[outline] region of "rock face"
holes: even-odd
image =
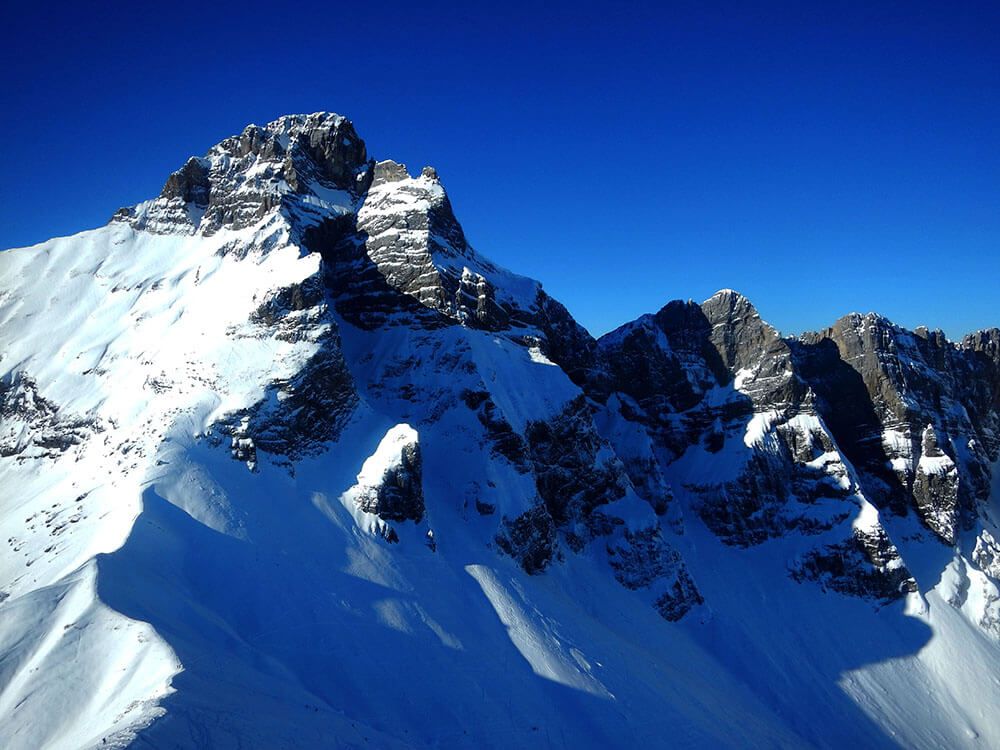
[[[852,596],[871,599],[884,603],[889,603],[907,593],[917,591],[917,584],[901,560],[898,551],[889,541],[883,529],[877,527],[870,531],[856,531],[853,537],[845,541],[809,550],[792,569],[791,574],[794,579],[802,581],[809,580],[817,582],[825,588]]]
[[[359,402],[357,390],[343,356],[337,323],[332,314],[332,303],[319,273],[297,284],[276,290],[252,313],[251,322],[280,341],[312,343],[316,350],[294,377],[275,380],[269,386],[268,398],[254,406],[247,415],[258,446],[270,453],[287,457],[289,467],[302,456],[315,454],[337,438]]]
[[[938,446],[936,436],[932,424],[923,431],[921,453],[918,459],[912,491],[916,509],[929,528],[949,544],[955,543],[958,524],[958,509],[960,481],[956,465]]]
[[[256,446],[250,432],[249,419],[245,417],[240,420],[239,425],[232,428],[231,433],[232,437],[230,443],[231,456],[238,461],[245,462],[251,471],[255,470],[257,461]]]
[[[816,394],[798,370],[794,342],[783,340],[744,297],[727,289],[701,304],[671,302],[654,316],[646,316],[600,339],[600,358],[609,373],[610,393],[597,387],[594,397],[605,399],[615,412],[612,445],[628,458],[629,477],[653,505],[676,503],[676,493],[668,487],[681,490],[702,522],[725,544],[747,548],[776,539],[795,546],[790,573],[797,581],[817,580],[843,593],[884,601],[900,597],[910,576],[893,545],[873,542],[887,538],[876,511],[866,499],[858,479],[816,407]],[[644,449],[636,452],[635,430],[645,435]],[[856,530],[859,512],[868,518],[863,531]]]
[[[611,566],[619,583],[631,590],[651,589],[655,592],[654,607],[667,621],[679,621],[693,608],[704,603],[704,599],[693,582],[681,555],[664,540],[662,535],[657,529],[649,528],[634,533],[626,531],[619,542],[609,544],[607,549]]]
[[[19,461],[35,458],[55,458],[71,448],[82,444],[95,433],[101,430],[99,419],[63,414],[58,405],[40,395],[36,382],[28,375],[23,373],[8,373],[0,382],[0,457],[14,457]]]
[[[597,507],[616,501],[626,494],[622,467],[595,430],[588,406],[582,397],[578,397],[561,413],[549,420],[530,422],[525,432],[528,450],[533,467],[537,490],[549,513],[557,524],[564,524],[576,519],[587,519]]]
[[[846,454],[858,469],[866,492],[877,503],[901,515],[913,509],[929,529],[950,545],[960,530],[973,527],[981,507],[989,499],[991,468],[997,457],[996,363],[990,353],[995,336],[985,331],[956,346],[938,332],[906,331],[877,315],[849,315],[825,332],[803,336],[795,348],[807,382],[819,396],[820,410]]]
[[[384,521],[421,521],[425,511],[422,484],[422,463],[417,433],[408,425],[402,424],[390,430],[382,440],[376,452],[365,463],[357,478],[357,483],[348,493],[361,511],[375,515]]]
[[[157,233],[195,232],[209,236],[224,228],[238,230],[253,226],[274,209],[308,222],[333,206],[364,192],[371,180],[372,165],[367,156],[364,143],[357,135],[350,121],[338,115],[317,113],[283,117],[263,127],[251,124],[240,135],[225,139],[201,158],[192,157],[183,167],[169,177],[159,197],[132,208],[122,209],[113,217],[145,231]]]
[[[551,516],[543,506],[536,506],[511,520],[505,520],[501,531],[496,538],[498,548],[517,561],[528,574],[539,574],[552,562],[558,543],[555,526]]]
[[[119,211],[107,228],[0,255],[0,483],[17,502],[3,506],[0,605],[24,616],[0,617],[0,664],[16,673],[0,696],[0,746],[93,746],[95,730],[115,744],[294,746],[343,737],[350,746],[539,746],[538,727],[559,727],[564,745],[657,744],[664,735],[647,717],[666,708],[689,745],[878,746],[890,735],[910,744],[966,742],[971,721],[912,735],[898,713],[940,685],[944,703],[915,703],[909,716],[936,715],[966,702],[968,680],[923,672],[901,693],[921,646],[908,619],[925,617],[939,633],[976,633],[970,664],[1000,643],[1000,524],[995,507],[1000,472],[1000,330],[981,331],[955,343],[927,330],[907,331],[876,315],[848,315],[825,331],[783,338],[740,293],[724,289],[702,303],[675,301],[596,340],[538,283],[497,266],[470,246],[436,170],[373,160],[348,119],[320,112],[252,126],[182,164],[155,199]],[[36,673],[54,674],[85,654],[84,688],[55,702]],[[96,730],[87,696],[114,685],[114,711]],[[464,734],[443,737],[427,715],[452,717]],[[68,735],[43,720],[66,705]],[[434,675],[414,704],[411,675]],[[241,686],[239,704],[219,703],[235,683]],[[993,681],[979,676],[976,689],[1000,697]],[[151,623],[141,638],[123,637],[136,622]],[[73,291],[73,310],[58,300],[60,288]],[[861,720],[843,705],[853,700],[866,707]],[[700,724],[706,706],[726,706]],[[517,695],[489,692],[509,682]]]
[[[390,161],[376,163],[373,182],[359,211],[355,237],[363,244],[365,254],[389,286],[414,298],[422,305],[468,325],[494,330],[506,327],[509,315],[496,303],[494,286],[483,273],[494,275],[498,269],[476,257],[471,251],[436,172],[426,168],[417,178],[411,178],[403,165]]]

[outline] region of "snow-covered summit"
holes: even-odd
[[[284,116],[263,126],[249,125],[238,135],[226,138],[200,158],[194,156],[168,178],[158,198],[119,211],[114,218],[146,231],[157,233],[196,233],[209,236],[223,229],[240,230],[263,222],[277,210],[288,219],[307,223],[327,214],[351,211],[371,180],[371,166],[364,144],[348,119],[331,113]]]
[[[112,220],[152,234],[213,236],[252,231],[261,249],[295,243],[304,251],[340,257],[330,268],[332,277],[351,276],[344,285],[363,289],[362,298],[377,298],[371,287],[385,285],[418,301],[424,308],[465,324],[499,330],[517,328],[522,336],[544,338],[548,304],[539,283],[505,270],[474,250],[467,241],[436,170],[427,166],[415,177],[394,160],[372,160],[350,121],[342,116],[326,112],[281,117],[263,126],[253,125],[212,147],[204,157],[193,157],[168,178],[159,197],[118,211]],[[241,246],[237,239],[222,249]]]

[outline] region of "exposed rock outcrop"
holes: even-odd
[[[892,506],[894,474],[884,459],[865,453],[873,432],[881,440],[884,415],[905,403],[869,365],[866,376],[846,363],[835,343],[821,336],[788,341],[766,324],[745,297],[726,289],[701,304],[675,302],[600,339],[600,361],[608,375],[605,388],[591,378],[593,396],[612,404],[619,421],[612,420],[612,443],[625,457],[631,483],[651,500],[672,482],[683,488],[703,522],[727,544],[746,547],[777,539],[814,538],[791,571],[796,580],[814,580],[841,592],[888,602],[916,586],[878,519],[861,532],[851,526],[870,491],[876,503]],[[944,467],[947,456],[924,459],[916,485],[911,475],[906,491],[921,517],[947,541],[951,541],[959,483]],[[637,428],[649,438],[648,447],[642,449],[633,432]],[[934,435],[928,435],[928,451],[938,451]],[[883,394],[876,408],[870,394]],[[906,504],[896,497],[896,508]]]
[[[422,460],[417,434],[409,425],[401,424],[390,430],[381,441],[375,453],[365,462],[357,479],[357,484],[347,493],[361,511],[375,515],[383,521],[422,521],[425,511],[422,481]]]
[[[912,508],[932,532],[952,544],[959,530],[970,528],[990,492],[990,467],[997,457],[997,372],[993,357],[995,337],[984,331],[956,347],[941,332],[907,331],[874,314],[853,314],[839,320],[830,330],[803,336],[794,348],[804,378],[820,397],[817,405],[843,449],[860,472],[865,493],[880,506],[901,514]]]
[[[33,378],[23,373],[12,373],[0,379],[0,456],[15,456],[20,460],[35,458],[54,458],[73,447],[82,444],[92,435],[101,430],[100,420],[92,417],[63,414],[57,404],[41,395]]]
[[[658,528],[648,528],[635,532],[625,532],[621,541],[607,545],[609,560],[617,580],[625,587],[632,590],[649,589],[655,592],[654,606],[666,620],[676,621],[681,619],[694,607],[705,602],[695,585],[679,552],[664,541]]]
[[[498,548],[517,561],[528,574],[541,573],[557,554],[557,545],[555,525],[551,516],[542,505],[533,508],[512,519],[503,519],[500,530],[495,540]]]
[[[264,126],[250,125],[239,135],[225,139],[201,158],[192,158],[168,179],[158,199],[117,211],[114,220],[125,221],[142,230],[157,233],[198,233],[209,236],[223,228],[240,229],[260,223],[275,207],[307,226],[328,211],[351,205],[367,188],[371,180],[372,166],[368,159],[364,142],[358,137],[350,121],[338,115],[327,113],[284,116]]]

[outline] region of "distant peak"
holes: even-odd
[[[729,288],[725,288],[717,291],[702,303],[702,305],[707,305],[711,303],[726,303],[734,305],[747,305],[752,307],[752,303],[750,303],[749,299],[737,291]]]
[[[709,299],[712,299],[718,297],[728,297],[745,298],[744,296],[735,290],[730,288],[724,288],[715,292]]]
[[[994,327],[979,329],[968,334],[962,339],[965,340],[995,341],[1000,342],[1000,328]]]
[[[874,312],[861,313],[857,312],[851,312],[836,321],[835,327],[844,328],[859,328],[862,326],[873,326],[879,328],[896,328],[897,326],[890,320],[881,314]]]
[[[728,288],[720,290],[703,302],[700,307],[711,321],[717,322],[723,318],[742,317],[750,316],[759,317],[758,311],[749,299],[734,290]]]

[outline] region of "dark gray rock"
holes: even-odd
[[[607,544],[609,561],[619,583],[630,590],[651,589],[656,591],[654,606],[666,620],[678,621],[694,607],[705,602],[694,583],[680,554],[664,541],[658,528],[652,527],[636,532],[625,532],[621,542]]]
[[[19,461],[34,459],[55,459],[75,446],[81,445],[94,434],[103,430],[102,422],[90,417],[65,413],[56,403],[42,396],[34,379],[23,372],[12,372],[0,379],[0,457],[15,457]]]
[[[998,334],[984,331],[967,338],[960,346],[949,342],[941,332],[909,332],[880,316],[851,314],[823,332],[803,336],[795,347],[801,374],[819,396],[818,407],[844,452],[860,471],[865,494],[880,506],[902,515],[913,510],[932,531],[950,545],[960,529],[971,529],[990,492],[990,468],[998,455],[998,393],[1000,374],[996,364]],[[932,450],[951,456],[956,471],[929,474],[921,469],[926,426],[932,425]],[[964,459],[958,462],[952,443],[962,442]]]
[[[553,519],[544,506],[537,506],[512,519],[503,518],[501,529],[495,539],[498,548],[517,561],[528,574],[541,573],[556,555],[556,533]]]
[[[251,411],[250,419],[257,447],[261,450],[295,461],[304,456],[317,454],[338,437],[359,402],[353,379],[344,362],[336,334],[332,331],[320,338],[321,348],[292,379],[274,381],[265,402]]]
[[[948,544],[955,544],[958,527],[958,512],[960,481],[958,470],[954,462],[940,449],[933,426],[929,425],[923,432],[921,454],[916,470],[912,488],[913,497],[918,514],[931,529]]]
[[[606,445],[595,429],[589,407],[582,396],[568,405],[562,414],[548,420],[532,422],[526,428],[525,435],[538,493],[557,526],[564,526],[578,519],[586,519],[596,508],[624,497],[627,487],[623,467]]]
[[[673,582],[669,585],[669,590],[660,595],[656,600],[654,606],[664,619],[673,622],[679,621],[696,606],[704,603],[704,599],[698,590],[690,576],[686,567],[678,567]]]
[[[192,203],[200,207],[208,207],[211,197],[211,185],[208,166],[205,160],[192,157],[181,169],[173,173],[168,179],[161,192],[161,197],[168,199],[176,198],[181,200],[185,203]]]
[[[364,142],[358,137],[350,121],[330,113],[284,116],[265,126],[250,125],[239,135],[224,139],[202,158],[192,158],[168,179],[159,197],[149,205],[123,209],[115,214],[114,220],[129,222],[138,229],[156,233],[199,233],[210,236],[223,228],[239,229],[251,226],[262,220],[274,209],[280,209],[304,225],[318,221],[322,212],[317,208],[316,191],[342,191],[350,200],[364,193],[371,182],[372,166],[368,159]]]
[[[422,462],[419,444],[414,442],[402,446],[399,462],[386,468],[381,480],[376,486],[364,489],[358,500],[360,509],[373,514],[386,521],[410,521],[419,522],[423,519],[425,510],[422,486]]]
[[[404,165],[391,160],[385,160],[374,163],[373,171],[373,176],[371,188],[381,187],[387,183],[396,182],[409,179],[409,175]]]
[[[338,437],[359,403],[358,392],[345,362],[322,273],[296,284],[278,289],[260,304],[250,317],[259,335],[286,341],[307,341],[315,345],[316,351],[293,377],[272,380],[262,401],[249,408],[231,415],[225,424],[233,437],[231,448],[236,459],[257,465],[257,450],[270,454],[273,461],[294,471],[294,462],[305,456],[319,454]]]
[[[883,603],[894,601],[907,593],[917,590],[916,582],[900,558],[898,552],[882,530],[870,533],[856,532],[847,540],[812,550],[792,565],[791,573],[793,578],[800,581],[814,581],[827,589],[848,595],[875,599]]]
[[[233,459],[245,463],[251,471],[255,471],[257,464],[257,455],[255,443],[250,433],[249,418],[243,416],[237,425],[231,428],[230,452]]]
[[[529,471],[528,453],[526,441],[501,415],[489,392],[465,390],[461,395],[466,406],[475,412],[480,423],[485,429],[487,438],[490,442],[493,455],[503,456],[522,472]]]

